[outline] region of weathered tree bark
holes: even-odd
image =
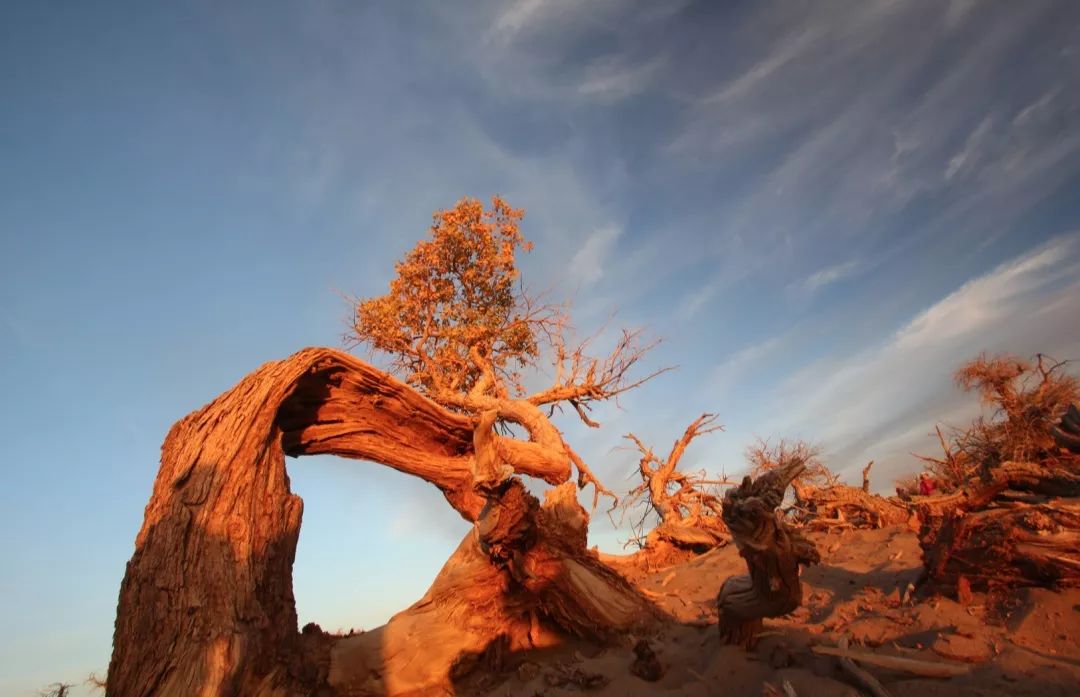
[[[1047,587],[1080,586],[1080,498],[1050,500],[1044,503],[1001,505],[953,517],[931,533],[928,525],[921,538],[925,564],[931,584],[935,589],[954,592],[963,577],[973,590],[986,590],[998,587],[1042,586]]]
[[[495,436],[488,414],[477,420],[445,410],[395,379],[346,354],[328,349],[306,349],[284,360],[264,365],[210,404],[179,421],[166,437],[154,490],[121,587],[107,689],[109,695],[304,695],[327,689],[316,669],[301,659],[291,576],[303,502],[290,492],[283,455],[327,453],[374,461],[422,478],[440,488],[451,505],[475,525],[422,600],[385,627],[385,642],[373,657],[391,695],[445,685],[471,646],[517,645],[544,632],[544,621],[561,631],[595,636],[649,623],[659,616],[653,605],[585,550],[587,516],[574,497],[573,485],[557,488],[541,508],[509,470],[559,484],[569,477],[569,465],[538,451],[538,444]],[[494,619],[468,642],[469,625]],[[435,630],[434,641],[415,642],[416,633]],[[445,654],[445,660],[428,661],[426,653]]]
[[[781,520],[776,510],[783,500],[786,489],[806,467],[800,459],[788,465],[771,470],[754,480],[746,476],[740,486],[725,493],[723,517],[748,567],[749,574],[730,577],[723,583],[718,596],[719,628],[722,641],[748,648],[754,644],[763,617],[777,617],[791,612],[801,604],[802,596],[799,567],[821,561],[816,547],[796,530]]]
[[[1008,587],[1039,586],[1052,587],[1080,585],[1080,468],[1074,459],[1042,463],[1006,462],[985,472],[983,478],[948,496],[927,499],[919,502],[920,540],[926,572],[922,586],[934,591],[955,594],[961,581],[974,590]]]
[[[465,537],[422,599],[392,618],[384,628],[340,640],[333,650],[329,683],[341,694],[453,694],[451,682],[480,663],[498,669],[504,653],[547,647],[560,640],[554,631],[603,641],[621,633],[646,629],[661,618],[660,613],[622,578],[585,550],[585,512],[577,502],[573,483],[550,490],[542,507],[514,478],[497,494],[498,502],[486,508],[473,532]]]

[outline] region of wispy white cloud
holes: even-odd
[[[742,380],[753,374],[755,370],[766,364],[785,348],[790,334],[785,334],[772,337],[739,350],[723,359],[721,363],[711,370],[706,381],[707,389],[711,392],[723,392]]]
[[[744,264],[767,256],[773,268],[806,275],[831,264],[844,248],[882,263],[881,247],[901,249],[936,236],[988,245],[1008,232],[1021,213],[1068,179],[1080,158],[1080,79],[1076,76],[1079,51],[1047,52],[1039,59],[1056,65],[1052,71],[1029,77],[1036,96],[1018,110],[1017,97],[997,89],[998,74],[1032,62],[1028,32],[1050,20],[1062,5],[1043,1],[992,8],[969,3],[897,3],[890,0],[869,0],[855,8],[825,3],[762,9],[739,27],[746,35],[765,35],[754,60],[736,68],[722,83],[691,104],[665,150],[675,165],[697,173],[715,168],[717,162],[748,162],[767,167],[729,210],[717,213],[723,233],[714,246],[717,256],[728,254],[726,240],[738,238],[751,242],[743,250]],[[896,221],[916,200],[936,197],[921,225],[897,242]],[[915,83],[927,85],[918,96],[910,91]],[[941,50],[947,38],[953,48]]]
[[[570,260],[566,271],[570,281],[579,283],[582,288],[593,285],[603,277],[610,256],[622,232],[622,228],[612,225],[606,225],[591,233]]]
[[[721,285],[718,281],[713,280],[698,288],[693,289],[684,296],[678,305],[677,314],[680,320],[690,320],[700,312],[720,291]]]
[[[502,11],[497,14],[491,28],[492,34],[503,37],[511,37],[520,32],[530,24],[543,18],[545,14],[553,9],[568,3],[550,0],[517,0],[506,4]]]
[[[993,118],[988,116],[976,128],[967,138],[961,151],[950,159],[944,175],[946,180],[951,180],[955,175],[966,167],[969,168],[973,166],[975,160],[978,156],[978,150],[993,124]]]
[[[687,5],[689,0],[657,0],[644,7],[629,0],[593,0],[589,2],[579,2],[575,0],[513,0],[507,3],[496,4],[486,35],[490,42],[509,43],[523,35],[531,35],[559,33],[566,39],[590,30],[598,25],[607,27],[624,26],[661,21],[669,17]]]
[[[585,69],[583,78],[578,87],[578,93],[607,101],[615,101],[638,94],[646,90],[660,72],[666,61],[662,55],[639,63],[630,63],[624,55],[608,56],[593,62]]]
[[[812,274],[806,278],[802,285],[806,290],[813,292],[844,279],[850,277],[859,271],[862,265],[858,260],[851,260],[836,264],[820,270]]]

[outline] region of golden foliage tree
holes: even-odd
[[[533,364],[539,353],[537,334],[552,329],[559,319],[551,307],[532,308],[520,287],[515,258],[518,250],[530,251],[532,245],[522,235],[519,225],[524,213],[495,196],[488,210],[476,199],[462,199],[454,208],[435,213],[430,239],[419,242],[398,265],[388,293],[356,304],[350,339],[391,356],[391,368],[412,384],[437,397],[460,393],[500,396],[501,389],[511,384],[520,395],[522,390],[516,369]]]
[[[530,441],[541,447],[530,452],[556,470],[571,461],[579,470],[579,485],[593,483],[598,493],[609,494],[549,421],[552,411],[568,404],[591,428],[599,425],[587,415],[593,403],[612,399],[666,370],[658,370],[636,379],[629,373],[656,342],[644,342],[640,331],[624,330],[609,355],[599,358],[588,355],[589,339],[570,345],[572,330],[566,306],[546,303],[523,287],[516,261],[517,252],[533,248],[520,229],[523,211],[511,207],[496,195],[487,209],[477,199],[463,198],[453,208],[435,213],[429,238],[418,243],[396,266],[397,273],[386,295],[357,301],[348,340],[388,356],[390,370],[443,406],[473,414],[494,410],[500,422],[517,424],[527,431]],[[537,368],[542,357],[551,357],[556,372],[552,386],[526,395],[522,371]]]

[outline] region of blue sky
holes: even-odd
[[[600,414],[601,431],[558,422],[611,488],[626,490],[634,457],[615,448],[630,429],[662,449],[701,411],[715,411],[728,430],[694,444],[685,464],[735,473],[754,435],[805,437],[821,443],[832,466],[851,476],[873,457],[881,489],[914,464],[907,452],[934,447],[927,435],[936,420],[963,423],[973,402],[953,389],[948,376],[960,361],[984,350],[1080,357],[1080,6],[1070,0],[1005,3],[870,0],[802,3],[521,0],[503,3],[5,3],[0,24],[0,375],[4,486],[0,490],[0,615],[0,693],[25,694],[54,680],[76,681],[107,666],[117,592],[157,467],[159,445],[171,423],[209,400],[261,363],[311,344],[339,345],[348,309],[340,296],[382,293],[397,259],[425,233],[432,213],[462,197],[498,194],[527,211],[524,229],[537,248],[521,262],[527,282],[574,299],[578,326],[646,326],[665,340],[649,364],[681,366]],[[316,458],[288,463],[294,487],[307,501],[295,575],[299,617],[330,627],[373,627],[420,596],[466,528],[430,486],[371,464]],[[621,535],[597,515],[594,542],[616,549]]]

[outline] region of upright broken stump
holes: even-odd
[[[800,565],[809,565],[821,560],[815,545],[782,520],[777,511],[791,482],[806,468],[802,460],[770,471],[754,480],[746,476],[740,486],[726,492],[724,501],[723,517],[748,567],[749,574],[730,577],[723,584],[718,595],[719,631],[723,642],[751,648],[762,625],[762,618],[783,616],[801,605]]]

